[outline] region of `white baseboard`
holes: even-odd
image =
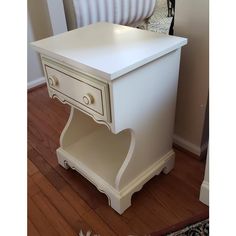
[[[204,152],[208,147],[208,142],[204,143],[201,147],[201,152]]]
[[[201,186],[200,195],[199,200],[205,204],[209,206],[209,183],[207,181],[203,181],[202,185]]]
[[[30,89],[42,84],[46,83],[45,77],[41,77],[39,78],[34,80],[27,83],[27,89]]]
[[[173,138],[173,142],[179,146],[185,149],[198,156],[200,156],[202,152],[203,152],[207,149],[208,145],[208,143],[204,143],[203,145],[199,146],[196,145],[184,139],[177,135],[174,135]]]

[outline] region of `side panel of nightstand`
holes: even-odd
[[[116,183],[117,189],[121,190],[125,188],[131,181],[140,176],[156,162],[156,166],[161,166],[158,162],[166,155],[172,152],[172,141],[175,112],[177,90],[179,69],[180,56],[181,50],[178,49],[119,78],[111,83],[111,104],[112,114],[114,121],[113,132],[118,133],[125,129],[130,129],[133,133],[130,150],[127,157],[122,166],[117,176]],[[165,168],[164,163],[161,168]]]

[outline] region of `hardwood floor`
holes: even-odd
[[[195,220],[208,215],[208,207],[203,204],[198,200],[200,187],[203,180],[205,163],[190,157],[186,154],[176,149],[176,162],[175,169],[167,175],[162,174],[155,177],[146,184],[141,191],[134,194],[132,198],[132,206],[124,212],[121,216],[108,206],[106,196],[98,191],[95,187],[84,178],[72,170],[66,170],[59,166],[56,159],[56,150],[59,146],[59,136],[69,116],[69,107],[49,98],[46,87],[42,87],[28,93],[28,235],[31,236],[61,235],[65,236],[78,235],[81,228],[84,232],[90,230],[102,236],[119,235],[147,235],[153,232],[161,231],[171,227]],[[151,235],[160,235],[158,232]]]

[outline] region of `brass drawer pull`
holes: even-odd
[[[94,99],[92,95],[91,94],[87,94],[83,96],[83,100],[86,105],[89,105],[94,103]]]
[[[49,85],[52,86],[57,86],[59,82],[58,83],[58,79],[54,76],[51,77],[51,75],[48,79]]]

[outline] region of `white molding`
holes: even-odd
[[[45,77],[41,77],[32,81],[29,81],[27,84],[27,88],[28,90],[35,87],[43,84],[46,83]]]
[[[47,0],[48,11],[50,19],[52,31],[54,35],[66,32],[67,31],[67,27],[65,14],[63,1],[61,0]]]
[[[201,152],[204,152],[208,147],[208,142],[204,143],[201,147]]]
[[[136,189],[140,189],[140,186],[144,187],[143,186],[145,183],[156,175],[159,175],[161,172],[162,171],[166,174],[170,172],[174,167],[175,159],[175,154],[173,150],[171,150],[163,156],[157,161],[148,168],[141,173],[126,186],[120,191],[120,195],[123,196],[132,193],[136,191]],[[165,166],[165,168],[162,167]]]
[[[205,204],[209,206],[209,182],[204,180],[201,186],[200,195],[200,196],[199,200]]]
[[[173,142],[179,146],[191,152],[196,155],[200,156],[201,152],[201,147],[198,146],[186,140],[175,134],[174,134],[173,138]]]
[[[209,206],[209,153],[207,153],[207,158],[206,162],[205,171],[204,179],[201,186],[199,200],[205,204]]]
[[[173,136],[173,142],[179,146],[185,149],[198,156],[200,156],[202,152],[206,150],[208,146],[208,142],[207,142],[200,146],[198,146],[190,142],[175,134]]]

